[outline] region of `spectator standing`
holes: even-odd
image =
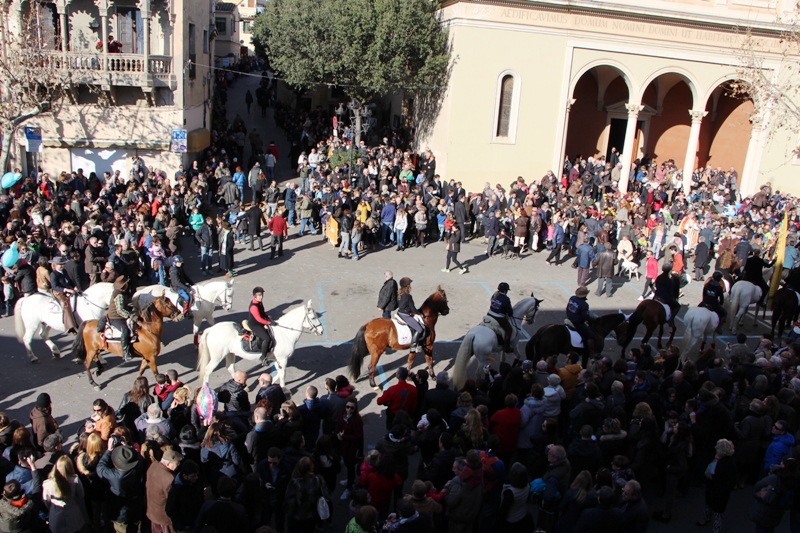
[[[394,280],[392,271],[386,271],[384,274],[385,281],[380,290],[378,302],[377,308],[382,312],[382,318],[390,318],[391,312],[398,308],[398,286],[396,281]]]
[[[146,515],[151,522],[151,529],[153,533],[174,533],[172,520],[168,515],[166,509],[169,494],[175,478],[175,473],[184,457],[179,452],[172,450],[166,450],[159,462],[152,463],[147,472],[146,492],[147,510]]]
[[[463,242],[460,226],[453,226],[447,238],[447,243],[446,247],[447,251],[446,260],[446,267],[441,271],[449,274],[451,259],[459,270],[459,274],[463,274],[467,272],[467,268],[463,264],[458,261],[457,257],[460,250],[461,242]]]
[[[416,388],[407,382],[408,376],[408,370],[404,367],[399,367],[396,373],[396,377],[399,382],[388,388],[377,400],[377,404],[388,406],[385,412],[386,416],[386,425],[387,429],[392,429],[395,417],[401,411],[412,414],[416,411],[417,403],[417,395]]]

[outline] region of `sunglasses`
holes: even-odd
[[[348,404],[345,408],[345,409],[350,410],[355,410],[355,406],[349,405]]]

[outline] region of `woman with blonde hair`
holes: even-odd
[[[456,434],[454,439],[454,443],[460,450],[462,455],[466,455],[469,450],[476,449],[480,450],[485,449],[489,434],[482,422],[480,414],[476,409],[472,409],[466,414],[464,423]]]
[[[704,517],[695,524],[702,527],[712,522],[713,533],[720,533],[722,525],[722,515],[726,510],[731,493],[737,481],[736,463],[733,457],[735,450],[734,444],[730,440],[721,439],[716,442],[714,460],[708,465],[705,472],[706,482]]]
[[[75,533],[82,530],[87,522],[87,515],[84,500],[84,489],[75,472],[72,460],[68,455],[60,456],[51,471],[49,477],[43,484],[43,502],[48,512],[48,520],[51,533]]]
[[[91,524],[96,531],[100,531],[101,515],[105,492],[104,482],[98,476],[96,471],[98,463],[107,449],[105,441],[101,438],[100,434],[95,432],[88,435],[85,450],[78,455],[75,461],[77,473],[85,491],[85,500],[87,512]]]
[[[584,509],[596,506],[597,497],[593,488],[593,479],[591,474],[588,470],[583,470],[576,476],[569,489],[561,500],[559,517],[556,531],[559,533],[568,533],[573,531]]]

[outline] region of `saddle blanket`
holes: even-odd
[[[498,342],[503,343],[505,336],[505,332],[495,318],[490,315],[484,315],[481,325],[490,329],[494,332],[498,339]]]
[[[250,353],[261,353],[262,345],[263,341],[258,337],[252,334],[252,332],[247,324],[247,320],[243,320],[241,324],[233,322],[240,336],[241,334],[241,346],[244,351]]]
[[[396,334],[398,339],[398,343],[402,345],[408,345],[411,343],[412,335],[412,330],[404,320],[398,316],[397,310],[391,313],[391,318],[396,330]],[[414,318],[424,327],[425,327],[418,317]]]
[[[568,331],[570,335],[570,340],[572,347],[577,348],[584,348],[583,341],[579,333],[575,330],[567,326]]]
[[[670,320],[671,316],[671,309],[668,305],[664,303],[659,300],[657,300],[651,296],[649,299],[650,299],[657,302],[662,305],[665,311],[666,315],[666,321]]]
[[[106,341],[115,342],[113,341],[119,342],[121,339],[121,331],[110,324],[110,322],[107,322],[104,331],[103,336]]]

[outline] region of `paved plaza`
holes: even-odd
[[[525,255],[521,260],[487,259],[482,239],[475,239],[462,246],[459,258],[469,269],[465,275],[443,273],[445,250],[442,242],[398,252],[391,247],[365,254],[360,261],[339,259],[331,245],[312,235],[297,237],[294,228],[285,246],[284,257],[270,261],[268,253],[252,252],[237,244],[234,306],[230,313],[218,308],[215,319],[240,321],[245,318],[252,288],[258,284],[266,289],[264,304],[271,316],[278,317],[289,308],[310,300],[321,315],[324,335],[303,334],[287,371],[287,385],[297,403],[302,400],[306,385],[313,384],[323,390],[325,378],[345,373],[352,347],[350,342],[361,325],[380,315],[375,306],[385,270],[393,270],[396,279],[411,276],[417,306],[440,285],[446,292],[451,313],[438,321],[435,354],[435,371],[450,370],[459,344],[465,333],[480,321],[488,308],[490,295],[501,280],[510,283],[512,303],[532,293],[543,301],[534,325],[526,327],[528,336],[544,324],[562,322],[567,301],[576,288],[577,271],[570,268],[571,256],[559,267],[547,267],[544,253]],[[124,392],[130,389],[138,367],[136,363],[122,364],[119,358],[109,356],[110,368],[97,380],[106,387],[96,393],[89,384],[82,366],[74,365],[69,354],[72,338],[62,335],[54,338],[66,356],[60,360],[51,359],[43,342],[37,336],[32,347],[43,363],[30,365],[21,344],[15,339],[13,318],[1,318],[0,337],[3,347],[0,410],[25,423],[37,394],[46,391],[52,396],[54,416],[71,442],[84,421],[91,413],[91,401],[101,397],[116,408]],[[184,383],[197,388],[196,349],[192,342],[190,321],[166,324],[164,349],[158,361],[160,371],[175,369]],[[635,309],[645,281],[616,278],[613,298],[594,296],[595,282],[591,283],[589,301],[592,311],[599,315],[621,311],[628,313]],[[385,425],[375,401],[376,395],[363,378],[356,383],[360,409],[364,417],[366,444],[374,443],[383,434]],[[726,531],[750,531],[753,525],[745,518],[752,498],[752,490],[737,491],[725,517]],[[689,493],[693,503],[677,507],[686,514],[676,516],[669,526],[652,523],[650,531],[669,531],[681,526],[691,527],[701,516],[703,490],[695,488]],[[390,382],[396,368],[405,362],[406,352],[390,352],[383,356],[378,372],[378,383]],[[190,239],[184,240],[187,273],[196,281],[201,280],[198,253]],[[244,108],[242,94],[258,82],[254,77],[240,82],[230,91],[229,100],[235,114],[237,104]],[[283,154],[289,154],[284,137],[278,137],[271,119],[260,127],[266,140],[275,135]],[[685,288],[684,304],[696,305],[700,300],[700,285],[693,283]],[[346,511],[337,491],[334,497],[338,530],[343,529]],[[252,384],[262,370],[257,364],[237,361],[237,368],[247,371]],[[220,367],[212,374],[211,385],[217,387],[230,378],[226,369]],[[621,352],[614,339],[608,338],[604,354],[617,358]],[[661,510],[661,502],[648,494],[644,495],[652,510]],[[748,314],[746,334],[756,336],[766,328],[750,329],[752,315]],[[284,157],[279,177],[289,177]],[[681,341],[683,329],[679,319],[676,340]],[[422,368],[425,360],[420,355],[414,368]],[[517,347],[524,354],[525,339]],[[780,530],[789,530],[787,519]],[[145,374],[153,385],[150,370]]]

